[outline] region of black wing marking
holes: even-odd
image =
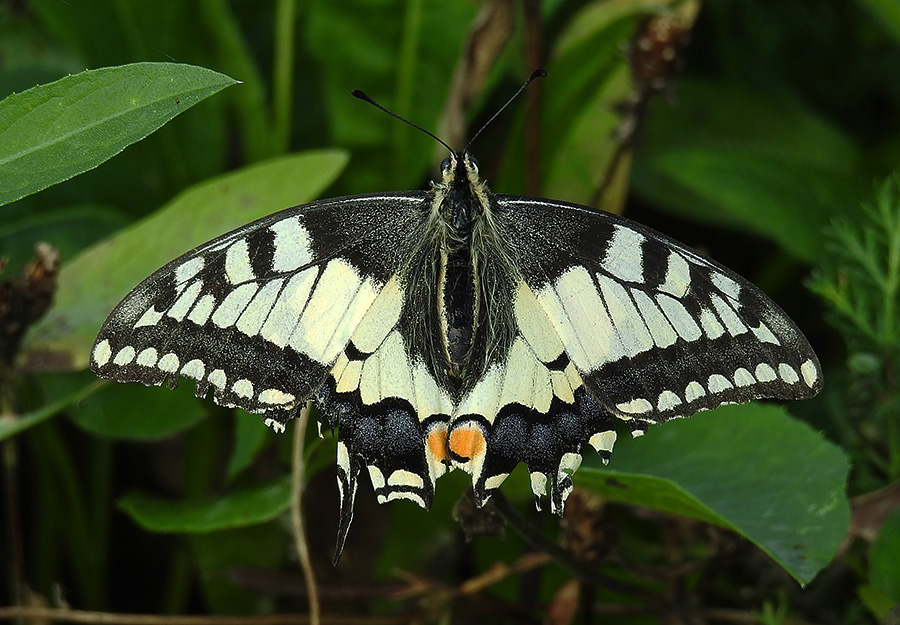
[[[505,234],[520,251],[520,272],[549,316],[568,354],[582,375],[588,390],[606,409],[623,419],[653,422],[685,416],[726,403],[737,403],[765,397],[800,399],[814,396],[822,387],[822,371],[814,353],[804,336],[778,306],[747,280],[677,242],[627,219],[571,204],[547,200],[496,195],[497,212],[503,215]]]

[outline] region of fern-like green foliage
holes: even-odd
[[[813,283],[813,288],[830,303],[835,314],[836,326],[848,340],[854,369],[860,372],[870,372],[871,368],[864,366],[859,357],[865,357],[865,361],[886,364],[885,359],[895,355],[900,344],[900,235],[900,171],[879,186],[874,204],[864,203],[860,220],[852,222],[846,219],[835,223],[828,234],[830,256],[824,271],[819,273]]]
[[[871,459],[892,480],[900,477],[900,425],[896,417],[900,410],[900,171],[881,183],[876,192],[874,202],[864,204],[857,220],[844,219],[836,222],[828,230],[828,253],[810,286],[827,302],[829,309],[828,319],[845,341],[848,351],[848,366],[854,382],[848,386],[847,405],[862,424],[857,426],[866,438],[878,440],[887,445],[882,458]]]

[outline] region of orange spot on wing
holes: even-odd
[[[446,423],[431,429],[426,436],[426,444],[432,455],[440,462],[449,462],[449,457],[447,437],[447,428]]]
[[[464,425],[455,427],[449,437],[449,448],[452,453],[461,458],[465,462],[478,456],[484,452],[486,448],[486,443],[483,432],[477,424],[470,423]]]

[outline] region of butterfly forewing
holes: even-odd
[[[512,196],[497,196],[498,210],[510,216],[502,222],[523,252],[519,266],[523,277],[548,317],[590,392],[603,406],[621,418],[657,422],[721,405],[765,397],[797,399],[815,396],[822,384],[821,368],[813,351],[793,322],[755,286],[727,269],[660,234],[621,217],[565,203]]]
[[[103,377],[149,384],[175,383],[179,375],[196,380],[198,396],[211,390],[217,402],[255,412],[272,409],[289,410],[301,404],[321,383],[354,330],[398,266],[399,239],[406,221],[421,203],[422,193],[384,195],[328,200],[277,213],[229,233],[174,260],[142,282],[117,306],[101,329],[92,352],[91,367]]]

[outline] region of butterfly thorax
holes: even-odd
[[[449,392],[458,397],[471,389],[492,363],[503,357],[511,344],[514,331],[511,300],[515,275],[492,208],[492,195],[478,174],[477,164],[465,153],[451,155],[442,165],[442,179],[433,185],[429,199],[423,234],[407,265],[406,280],[409,284],[427,288],[410,289],[413,295],[404,305],[404,317],[411,336],[420,337],[410,342],[432,374]]]
[[[444,311],[443,322],[444,350],[448,358],[450,378],[458,384],[465,380],[477,320],[475,314],[477,305],[477,277],[474,273],[471,250],[471,240],[473,221],[479,219],[484,210],[469,179],[468,169],[473,166],[466,155],[460,157],[453,155],[443,166],[443,180],[436,186],[435,205],[446,228],[447,242],[443,259],[443,280],[437,305]]]

